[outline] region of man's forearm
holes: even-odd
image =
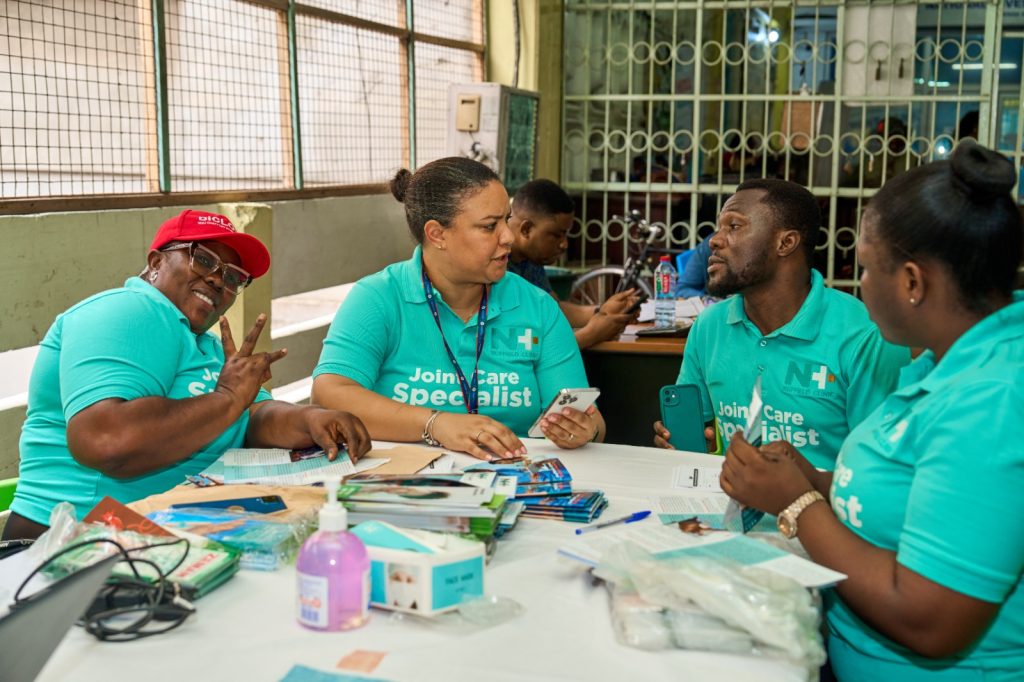
[[[67,441],[72,456],[80,463],[115,478],[128,478],[143,475],[186,459],[205,445],[215,440],[237,420],[247,406],[240,405],[229,395],[217,391],[183,400],[152,396],[125,401],[114,399],[101,401],[76,414],[68,424]]]
[[[254,404],[250,410],[250,420],[246,435],[246,446],[251,447],[268,447],[291,448],[308,446],[308,431],[302,427],[305,411],[321,408],[307,405],[300,406],[281,401],[271,400]]]
[[[594,307],[580,305],[563,301],[559,301],[560,308],[570,324],[574,329],[583,327],[592,319],[596,312]]]

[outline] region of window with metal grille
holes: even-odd
[[[42,209],[47,199],[70,198],[99,207],[118,204],[120,195],[155,195],[188,192],[198,201],[201,194],[283,198],[315,190],[318,196],[335,191],[372,191],[398,167],[419,165],[444,154],[445,96],[448,83],[481,80],[483,51],[482,0],[110,0],[88,4],[61,0],[7,0],[0,4],[0,199],[4,213]]]
[[[1024,88],[1024,10],[1009,2],[777,0],[737,2],[615,2],[568,0],[565,7],[562,183],[577,197],[579,212],[570,264],[620,263],[633,242],[620,217],[633,208],[667,227],[662,247],[679,251],[694,246],[713,232],[724,199],[744,180],[772,175],[801,183],[819,198],[823,219],[816,263],[831,284],[855,288],[859,274],[855,250],[862,208],[885,180],[916,165],[947,157],[959,139],[969,135],[1009,156],[1020,167],[1024,158],[1024,123],[1019,114]]]

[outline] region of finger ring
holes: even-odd
[[[474,442],[480,443],[479,442],[481,434],[485,431],[482,428],[478,433],[474,439]]]

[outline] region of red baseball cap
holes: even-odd
[[[213,241],[222,243],[235,251],[240,259],[240,266],[251,274],[254,279],[266,274],[270,266],[270,254],[262,242],[254,236],[238,232],[228,218],[222,215],[193,210],[186,210],[178,215],[165,221],[158,230],[150,246],[150,250],[158,250],[170,242]]]

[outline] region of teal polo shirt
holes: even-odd
[[[313,375],[330,374],[342,375],[379,394],[402,403],[446,411],[465,412],[464,399],[424,293],[420,246],[411,258],[358,281],[341,306],[325,338],[322,354]],[[559,390],[589,386],[572,330],[552,296],[511,272],[491,286],[483,351],[479,363],[479,413],[493,418],[524,437],[529,428]],[[464,323],[435,292],[443,334],[467,379],[471,381],[476,358],[477,314]]]
[[[709,308],[698,317],[690,330],[677,383],[697,385],[701,392],[705,423],[715,418],[725,443],[745,426],[755,379],[761,375],[763,407],[762,442],[785,440],[793,444],[816,468],[832,470],[841,444],[852,428],[868,415],[896,386],[899,369],[910,361],[909,349],[885,342],[860,301],[850,295],[825,287],[821,274],[812,269],[809,294],[795,316],[782,327],[764,336],[746,315],[740,294]]]
[[[849,435],[839,455],[830,495],[834,513],[849,529],[872,544],[895,553],[898,563],[934,582],[978,600],[1002,605],[994,621],[977,642],[956,656],[941,660],[926,660],[884,637],[858,618],[834,593],[829,598],[827,618],[837,655],[832,663],[839,679],[910,680],[1020,680],[1024,666],[1024,591],[1020,585],[1024,566],[1024,493],[1024,441],[1020,438],[1024,417],[1024,293],[1018,291],[1012,304],[982,320],[960,337],[938,363],[929,350],[903,371],[898,389]]]
[[[67,448],[66,425],[75,414],[97,402],[113,398],[128,400],[151,396],[185,399],[214,391],[225,358],[219,339],[211,333],[195,334],[181,311],[157,289],[137,276],[127,280],[123,288],[101,292],[73,306],[57,318],[43,340],[30,379],[27,416],[20,439],[20,472],[12,510],[35,522],[48,525],[51,510],[60,500],[72,502],[79,520],[106,495],[125,503],[166,491],[207,467],[223,452],[243,444],[249,418],[248,411],[216,439],[183,461],[131,479],[114,479],[76,462]],[[256,401],[269,399],[269,394],[262,390]]]

